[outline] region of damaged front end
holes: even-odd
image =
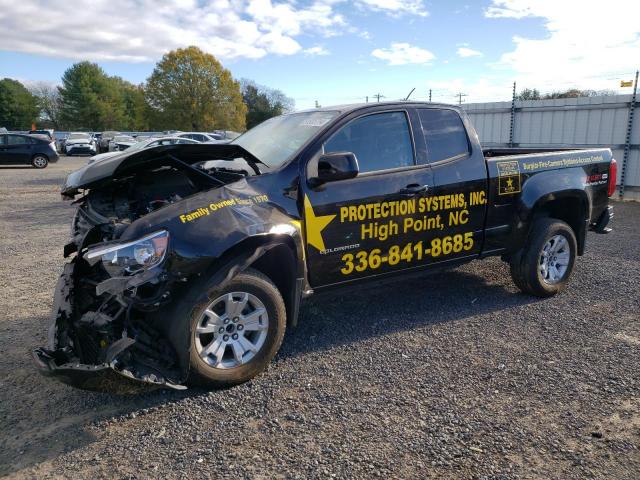
[[[125,393],[139,391],[142,386],[154,385],[181,389],[180,383],[182,375],[172,345],[154,323],[152,313],[157,311],[169,302],[172,277],[163,267],[170,239],[168,231],[160,231],[135,241],[125,242],[113,241],[103,242],[88,248],[80,248],[78,253],[64,268],[56,287],[47,348],[39,348],[34,351],[34,357],[45,374],[58,377],[61,381],[82,389]],[[94,225],[82,235],[80,224],[90,203],[86,202],[79,207],[74,224],[74,228],[83,245],[90,237],[114,228],[114,222]]]
[[[42,373],[81,389],[122,393],[133,393],[156,387],[182,388],[188,374],[176,348],[170,311],[172,297],[184,294],[191,277],[197,277],[211,259],[198,254],[189,255],[190,260],[170,246],[173,240],[170,231],[179,220],[179,213],[190,207],[178,203],[199,193],[208,194],[214,189],[253,173],[215,168],[209,171],[192,166],[196,161],[214,158],[237,157],[239,153],[228,146],[206,147],[182,145],[180,149],[157,149],[98,162],[70,175],[62,195],[71,198],[81,195],[75,202],[78,208],[72,223],[72,240],[64,249],[64,257],[73,257],[65,266],[56,287],[47,347],[38,348],[32,353]]]
[[[119,393],[133,393],[148,389],[152,385],[182,389],[178,365],[170,344],[142,318],[132,313],[137,306],[137,288],[146,283],[158,286],[162,281],[162,273],[154,272],[126,279],[112,278],[96,284],[95,279],[76,274],[76,270],[86,268],[77,265],[77,258],[65,265],[56,287],[47,348],[38,348],[32,353],[43,374],[57,377],[60,381],[81,389]],[[86,311],[80,315],[77,306],[91,296],[90,290],[93,285],[101,293]]]

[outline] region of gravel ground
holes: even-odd
[[[588,253],[579,260],[568,292],[543,301],[519,294],[509,279],[507,267],[497,259],[475,262],[450,272],[312,298],[304,304],[299,328],[288,333],[283,348],[267,372],[250,383],[225,391],[158,391],[139,396],[121,397],[76,390],[38,375],[30,359],[30,348],[44,343],[54,284],[63,261],[61,248],[67,239],[72,208],[57,196],[63,177],[86,160],[65,158],[45,170],[0,167],[0,429],[0,474],[16,478],[169,478],[205,477],[298,478],[334,477],[339,478],[598,478],[639,479],[640,475],[640,204],[617,204],[613,235],[588,235]]]

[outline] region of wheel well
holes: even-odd
[[[42,156],[44,157],[49,161],[49,156],[43,153],[34,153],[31,158],[32,160],[36,157],[38,156]]]
[[[586,233],[586,225],[585,220],[587,217],[586,207],[583,201],[577,197],[566,197],[548,201],[536,208],[532,222],[532,226],[537,218],[546,217],[554,218],[566,222],[572,229],[576,237],[578,248],[578,255],[582,255],[584,252]]]
[[[293,247],[286,244],[278,244],[269,250],[252,264],[251,267],[259,271],[268,277],[276,286],[280,292],[284,300],[287,313],[287,321],[289,326],[295,326],[297,319],[297,313],[299,298],[296,298],[299,293],[296,288],[296,282],[297,262]]]

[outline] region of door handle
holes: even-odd
[[[410,184],[403,188],[399,190],[400,195],[412,196],[421,193],[425,193],[429,190],[429,186],[427,185],[414,184]]]

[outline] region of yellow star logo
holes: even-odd
[[[508,188],[513,188],[513,179],[509,178],[507,181],[507,184]]]
[[[321,233],[324,228],[336,217],[336,215],[316,216],[314,212],[311,204],[307,196],[305,195],[304,201],[306,234],[307,238],[307,244],[313,246],[320,251],[324,251],[326,249],[324,243]]]

